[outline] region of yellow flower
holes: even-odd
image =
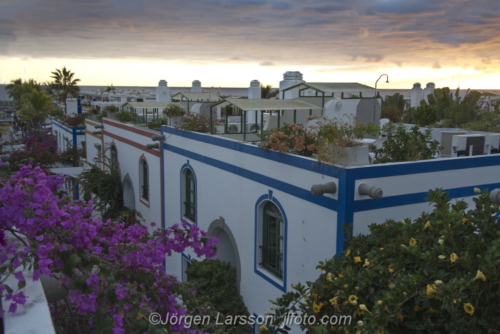
[[[267,330],[267,327],[265,323],[259,326],[260,331],[262,331],[262,332]]]
[[[346,253],[346,256],[350,255],[351,251],[349,248]]]
[[[332,282],[334,277],[332,273],[328,273],[327,276],[327,281]]]
[[[450,261],[453,263],[460,259],[458,255],[456,253],[452,253],[450,256]]]
[[[343,273],[341,273],[337,276],[340,278],[343,278],[344,277]]]
[[[462,223],[466,223],[468,220],[466,217],[462,217]]]
[[[335,297],[329,300],[329,302],[330,302],[332,306],[337,305],[338,301],[338,297]]]
[[[357,311],[357,315],[360,316],[364,314],[365,313],[358,308]]]
[[[382,247],[378,249],[381,251],[383,251],[385,249]]]
[[[399,311],[396,316],[397,316],[397,317],[400,321],[401,323],[403,321],[404,317]]]
[[[421,310],[421,307],[418,305],[414,305],[416,306],[412,309],[416,312],[417,312]]]
[[[344,284],[343,287],[347,289],[348,288],[348,284]]]
[[[352,305],[356,305],[357,303],[357,301],[358,297],[354,295],[350,295],[348,299],[349,303],[354,304]]]
[[[382,300],[378,300],[377,302],[380,306],[383,302]]]
[[[480,193],[481,191],[479,188],[475,187],[474,190],[475,193]]]
[[[442,260],[446,259],[446,256],[445,255],[441,255],[437,257]]]
[[[431,227],[431,222],[429,221],[428,220],[424,226],[424,229],[428,229],[427,228]]]
[[[350,332],[348,328],[344,328],[344,332],[347,334]]]
[[[486,278],[482,271],[478,270],[476,275],[475,279],[479,279],[485,281],[486,281]]]
[[[474,313],[475,309],[470,303],[466,303],[465,305],[464,303],[464,308],[465,312],[469,314],[470,315],[472,315]]]
[[[319,296],[318,294],[314,294],[313,292],[312,296],[314,300],[316,300],[320,297]]]
[[[430,296],[431,295],[437,292],[437,288],[438,289],[436,285],[434,284],[430,285],[427,285],[426,291],[426,295]]]
[[[395,272],[394,271],[394,269],[390,268],[388,268],[388,271],[391,273]]]
[[[438,244],[441,245],[445,242],[444,241],[442,238],[438,240]]]
[[[413,238],[411,238],[409,242],[410,245],[413,246],[417,244],[417,241]]]
[[[361,257],[357,256],[358,257],[354,257],[354,261],[357,263],[358,263],[362,262]]]
[[[370,265],[370,263],[368,259],[365,259],[365,263],[364,263],[363,267],[366,267]]]
[[[360,310],[364,312],[369,312],[369,311],[366,306],[365,304],[360,304],[359,307]]]
[[[313,309],[314,313],[319,313],[321,309],[324,305],[323,303],[318,304],[314,303],[313,305]]]

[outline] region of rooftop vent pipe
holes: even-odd
[[[382,198],[383,194],[383,190],[380,188],[370,186],[364,183],[361,183],[358,188],[358,193],[361,195],[366,195],[370,197],[375,199],[379,199]]]
[[[337,190],[337,186],[336,186],[335,182],[328,182],[330,183],[322,184],[317,184],[312,186],[311,188],[311,192],[313,196],[320,196],[325,194],[326,193],[334,194]]]
[[[165,135],[154,135],[151,137],[152,141],[158,141],[167,139],[165,137]]]

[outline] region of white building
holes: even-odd
[[[105,118],[100,124],[86,120],[87,160],[103,153],[102,148],[109,144],[108,155],[119,163],[124,185],[124,200],[126,205],[141,212],[146,222],[155,221],[165,229],[183,219],[198,226],[220,240],[217,257],[232,264],[237,270],[237,285],[251,314],[262,315],[269,309],[269,298],[274,299],[291,290],[291,284],[318,278],[317,263],[341,252],[345,246],[344,225],[350,224],[353,234],[366,233],[370,224],[383,222],[387,219],[414,218],[432,209],[425,200],[428,190],[440,187],[449,192],[449,197],[472,202],[475,187],[491,189],[500,188],[498,173],[500,156],[485,148],[479,156],[453,157],[457,151],[466,151],[482,136],[484,145],[499,148],[500,138],[482,134],[455,139],[461,132],[452,129],[436,130],[433,136],[441,142],[449,141],[446,148],[449,158],[400,163],[341,167],[321,164],[311,158],[261,149],[251,142],[259,139],[258,132],[247,127],[245,123],[257,124],[266,120],[266,128],[279,122],[304,121],[307,115],[322,113],[329,117],[341,116],[345,113],[357,116],[367,122],[379,123],[380,117],[380,100],[372,98],[349,99],[344,95],[371,89],[357,84],[299,83],[282,88],[282,94],[291,93],[293,100],[226,99],[212,104],[213,108],[221,107],[218,115],[229,117],[224,108],[230,107],[239,112],[240,126],[235,133],[203,134],[162,126],[160,132],[144,128],[137,124],[124,124]],[[192,252],[166,258],[167,273],[183,278],[188,263],[196,256]],[[158,143],[157,147],[146,149],[146,145]],[[269,112],[271,104],[279,111]],[[250,118],[246,111],[256,111]],[[149,190],[144,198],[145,184]]]

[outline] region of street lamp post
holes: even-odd
[[[375,85],[375,98],[377,98],[377,85],[379,80],[384,76],[388,77],[387,78],[386,83],[389,83],[388,75],[387,74],[383,74],[376,80]]]

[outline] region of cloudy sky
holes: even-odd
[[[414,82],[435,82],[438,87],[444,86],[483,89],[500,89],[500,0],[207,0],[144,0],[140,1],[118,0],[0,0],[0,85],[18,77],[47,81],[55,68],[67,67],[76,73],[82,85],[106,85],[155,86],[160,79],[166,79],[170,86],[188,86],[197,78],[205,86],[247,87],[252,78],[277,87],[285,71],[301,71],[308,82],[358,82],[373,86],[380,74],[387,73],[391,82],[379,81],[378,88],[410,88]]]

